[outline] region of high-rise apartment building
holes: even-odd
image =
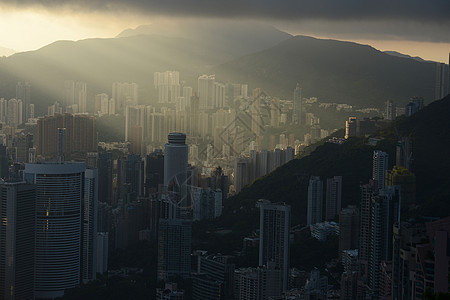
[[[23,104],[22,100],[12,98],[14,99],[10,99],[7,103],[7,107],[6,122],[9,126],[13,127],[17,127],[19,125],[23,123],[23,117],[22,113],[23,109]]]
[[[116,82],[112,84],[112,98],[115,104],[115,109],[118,113],[125,114],[125,109],[127,105],[138,105],[138,92],[139,88],[137,83],[122,83]]]
[[[253,90],[252,97],[253,101],[251,107],[251,113],[252,119],[251,126],[252,134],[256,136],[257,137],[261,136],[263,129],[264,129],[261,117],[261,100],[262,92],[260,88],[257,88]]]
[[[380,293],[380,273],[382,261],[388,261],[392,260],[393,246],[393,225],[400,222],[400,207],[401,199],[399,186],[387,186],[384,188],[379,190],[379,195],[372,197],[370,209],[370,214],[371,218],[370,223],[370,238],[368,264],[368,285],[374,293]]]
[[[166,280],[173,277],[180,276],[185,278],[189,276],[191,268],[191,252],[192,230],[192,223],[190,220],[178,219],[160,219],[158,229],[158,250],[157,273],[159,280]]]
[[[113,186],[112,188],[113,180],[113,167],[112,152],[99,152],[98,155],[97,162],[98,176],[99,180],[98,189],[98,196],[99,202],[105,202],[111,205],[113,198]]]
[[[276,297],[281,296],[280,289],[282,275],[280,269],[276,268],[273,264],[269,264],[269,266],[261,266],[257,268],[242,268],[235,270],[234,277],[234,299],[241,300],[245,300],[249,299],[256,300],[267,300],[271,297]]]
[[[193,90],[192,87],[188,86],[184,86],[182,90],[182,95],[184,98],[186,102],[186,104],[189,108],[191,105],[191,97],[194,96]]]
[[[392,268],[392,299],[397,299],[402,300],[413,299],[415,279],[413,275],[417,267],[416,260],[416,246],[422,243],[426,238],[426,231],[425,224],[412,220],[409,222],[403,222],[394,224],[393,231],[393,245]]]
[[[384,188],[385,184],[385,180],[386,172],[388,168],[388,154],[382,151],[376,150],[373,154],[373,163],[372,176],[372,180],[376,181],[377,183],[378,189],[380,189]]]
[[[385,102],[385,104],[384,119],[389,120],[391,121],[395,119],[396,115],[396,107],[394,103],[391,101],[389,100]]]
[[[449,84],[448,80],[449,73],[448,66],[444,63],[437,62],[436,65],[435,89],[435,100],[441,99],[447,95],[448,93],[449,86],[447,85]]]
[[[98,169],[86,169],[85,172],[84,191],[82,220],[82,243],[81,260],[82,264],[81,269],[81,275],[84,283],[96,279],[97,267],[97,231],[98,199],[98,188],[99,184]]]
[[[198,88],[199,104],[199,108],[202,109],[211,109],[215,108],[215,75],[201,75],[198,79]]]
[[[164,72],[154,72],[154,85],[157,90],[158,94],[158,103],[174,103],[176,99],[180,96],[180,84],[179,80],[180,76],[178,71],[168,71]]]
[[[309,183],[308,190],[307,213],[307,225],[311,225],[317,223],[322,222],[323,186],[322,180],[317,176],[311,176]]]
[[[0,299],[34,299],[34,279],[35,271],[34,267],[35,253],[35,234],[36,186],[23,182],[8,182],[0,184],[0,216],[3,221],[0,224]]]
[[[301,88],[299,83],[298,82],[294,91],[293,104],[293,110],[292,123],[294,124],[301,125],[302,123],[302,119],[301,115],[302,111],[302,88]]]
[[[232,256],[214,255],[208,256],[203,256],[199,258],[198,267],[198,273],[205,274],[208,279],[213,282],[220,282],[223,284],[221,294],[228,296],[232,296],[233,292],[232,290],[233,286],[233,278],[235,267]]]
[[[75,86],[75,98],[77,102],[78,106],[78,112],[81,113],[86,113],[87,111],[87,84],[84,82],[77,82]]]
[[[341,210],[342,196],[342,176],[335,176],[332,178],[327,178],[326,195],[326,209],[325,220],[333,219],[338,216]]]
[[[51,159],[57,155],[58,128],[65,128],[64,149],[64,153],[67,159],[76,158],[84,159],[88,152],[95,152],[98,150],[97,133],[96,125],[94,117],[85,115],[60,114],[56,114],[53,116],[39,118],[37,123],[37,154],[47,159]]]
[[[214,85],[214,107],[217,108],[222,108],[227,106],[226,103],[225,90],[225,86],[223,83],[215,82]]]
[[[258,204],[260,211],[260,235],[259,258],[259,266],[268,266],[272,264],[276,268],[280,269],[281,276],[280,294],[287,290],[287,286],[289,266],[289,245],[290,217],[291,209],[289,205],[283,204],[273,204],[266,200],[260,200]]]
[[[76,82],[73,80],[66,80],[64,83],[64,93],[63,106],[65,107],[65,111],[76,113],[83,113],[87,112],[87,82]]]
[[[16,99],[18,99],[22,100],[23,106],[22,110],[23,122],[27,122],[28,118],[32,117],[30,113],[31,97],[31,85],[27,82],[18,82],[16,86]]]
[[[359,243],[359,210],[354,206],[350,206],[341,210],[339,217],[339,256],[341,257],[343,251],[347,250],[351,250],[358,249]]]
[[[281,115],[280,106],[280,99],[278,98],[273,98],[271,102],[270,124],[272,128],[278,128],[280,124],[280,113]]]
[[[80,282],[83,259],[82,253],[83,225],[84,215],[83,210],[85,194],[85,163],[47,163],[45,164],[25,164],[24,177],[28,183],[35,184],[37,193],[35,222],[36,226],[35,261],[35,297],[44,299],[64,296],[64,290],[78,286]]]
[[[370,251],[371,233],[371,205],[372,197],[378,194],[378,190],[376,181],[370,180],[368,184],[362,185],[360,187],[361,196],[360,205],[360,211],[359,234],[358,260],[359,268],[359,280],[361,285],[367,285],[368,271],[368,264]]]

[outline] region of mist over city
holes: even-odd
[[[450,259],[450,161],[446,144],[450,137],[450,18],[450,4],[445,1],[270,1],[143,1],[29,0],[0,2],[0,264],[0,299],[192,299],[196,300],[421,299],[450,299],[449,265]]]

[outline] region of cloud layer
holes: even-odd
[[[71,9],[81,12],[103,11],[116,12],[127,11],[153,15],[182,16],[199,16],[233,18],[254,18],[288,20],[310,19],[343,20],[396,20],[441,23],[449,24],[450,1],[446,0],[374,0],[370,1],[354,0],[232,0],[225,1],[203,0],[112,0],[26,0],[19,1],[12,0],[3,0],[2,4],[17,8],[32,7],[40,7],[48,10],[59,9]]]

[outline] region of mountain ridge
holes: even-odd
[[[411,96],[423,96],[428,103],[434,100],[434,85],[435,65],[430,62],[420,62],[388,55],[370,46],[351,42],[300,36],[296,36],[278,44],[274,47],[241,57],[236,60],[222,64],[214,69],[217,76],[227,79],[232,78],[246,82],[253,86],[258,85],[268,91],[269,94],[287,98],[291,98],[296,83],[300,82],[303,88],[303,97],[317,97],[325,102],[336,102],[368,107],[381,106],[385,100],[393,100],[402,104],[406,104]]]
[[[427,103],[433,100],[435,67],[434,63],[422,62],[391,56],[366,45],[332,40],[324,40],[301,36],[285,38],[286,34],[275,29],[275,36],[268,39],[269,44],[281,39],[278,43],[267,48],[261,44],[255,44],[259,50],[240,56],[249,49],[244,40],[253,41],[249,36],[254,29],[256,40],[264,41],[264,28],[249,29],[239,36],[230,38],[227,47],[220,46],[228,40],[225,33],[230,33],[230,28],[222,30],[222,36],[216,39],[201,39],[214,33],[214,27],[192,37],[174,37],[152,34],[113,38],[94,38],[77,41],[58,41],[34,51],[22,52],[0,60],[0,97],[15,98],[15,86],[18,81],[29,81],[33,88],[32,101],[36,106],[36,113],[47,111],[47,106],[62,99],[63,82],[70,79],[88,82],[88,106],[93,104],[94,95],[103,92],[110,93],[112,82],[135,82],[139,84],[142,104],[150,104],[156,101],[156,94],[152,85],[154,71],[178,70],[184,82],[196,89],[198,75],[215,73],[217,81],[248,83],[250,88],[260,87],[273,96],[290,99],[296,83],[300,82],[303,88],[303,97],[317,97],[324,102],[346,103],[361,107],[381,107],[383,102],[389,99],[401,105],[406,103],[411,96],[424,96]]]

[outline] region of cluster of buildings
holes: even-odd
[[[374,151],[373,160],[372,179],[366,184],[361,185],[361,198],[360,207],[351,206],[342,210],[339,217],[339,252],[344,268],[344,272],[341,277],[341,299],[421,299],[425,291],[448,293],[450,287],[447,281],[448,270],[439,266],[447,266],[450,259],[447,241],[450,235],[449,218],[440,220],[423,218],[415,220],[404,221],[400,219],[400,207],[409,207],[415,204],[415,177],[413,173],[411,141],[407,138],[402,138],[399,142],[397,147],[396,164],[391,171],[388,167],[388,154],[381,151]]]
[[[0,99],[0,122],[3,126],[11,128],[10,132],[18,126],[22,124],[27,123],[29,119],[34,119],[34,104],[30,103],[31,99],[31,85],[27,82],[18,82],[16,86],[16,94],[15,98],[7,100],[3,98]]]
[[[98,240],[103,238],[105,234],[98,235],[97,226],[98,174],[96,169],[87,169],[84,163],[70,163],[62,162],[41,164],[35,163],[25,164],[21,179],[2,181],[0,185],[1,195],[1,206],[0,213],[4,222],[0,225],[1,239],[0,246],[1,284],[0,294],[2,299],[32,299],[36,298],[51,299],[64,295],[64,289],[73,288],[83,282],[94,280],[97,272],[102,273],[106,270],[104,265],[97,266],[97,260],[104,261],[107,256],[107,248],[101,247],[97,249]]]

